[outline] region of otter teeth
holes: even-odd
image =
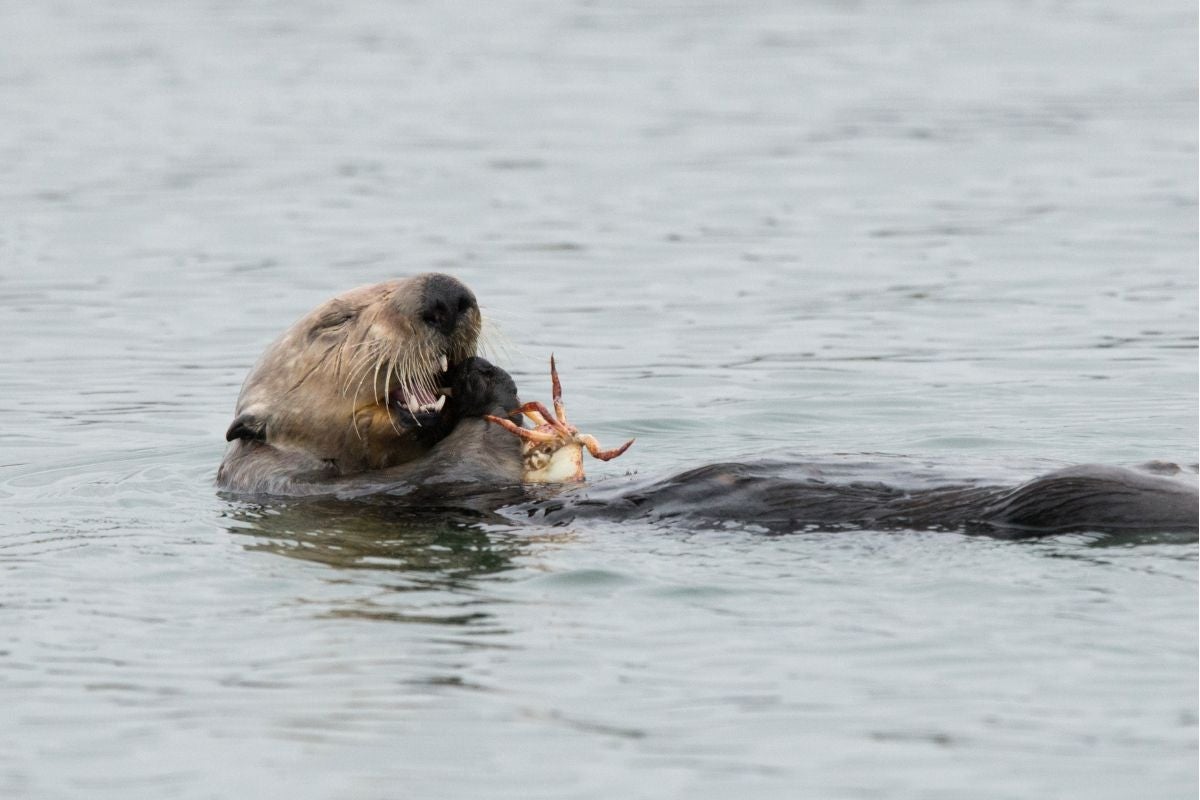
[[[442,373],[449,371],[449,364],[448,357],[445,353],[440,356],[439,365]]]
[[[414,416],[419,413],[439,413],[445,405],[446,398],[443,394],[435,401],[425,404],[419,404],[415,398],[410,396],[406,405],[408,409]]]

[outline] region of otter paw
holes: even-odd
[[[472,357],[454,366],[448,377],[451,391],[450,402],[456,417],[481,417],[487,414],[505,416],[520,405],[515,382],[504,370],[479,357]]]

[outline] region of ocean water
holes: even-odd
[[[1197,14],[1194,2],[967,2],[192,2],[0,3],[0,704],[0,796],[7,798],[445,797],[1193,798],[1197,791],[1197,543],[1194,537],[1073,534],[1017,543],[949,533],[868,531],[762,536],[751,525],[709,530],[589,522],[566,527],[409,515],[383,506],[259,504],[218,496],[212,482],[240,383],[262,348],[305,310],[348,287],[428,270],[451,272],[472,286],[488,317],[487,353],[514,375],[525,398],[548,399],[548,355],[556,353],[572,418],[607,445],[638,437],[622,459],[588,468],[598,482],[753,456],[835,459],[1015,482],[1068,463],[1197,462]]]

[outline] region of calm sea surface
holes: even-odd
[[[252,504],[219,497],[211,484],[241,379],[268,341],[315,303],[353,286],[435,268],[473,287],[490,319],[489,352],[532,398],[548,398],[547,357],[557,354],[572,417],[607,444],[639,438],[622,460],[589,466],[593,480],[662,473],[733,457],[836,458],[1016,481],[1067,463],[1197,460],[1197,12],[1194,2],[332,2],[79,2],[0,3],[0,796],[7,798],[1195,798],[1197,790],[1197,543],[1193,537],[1071,535],[1018,543],[944,533],[864,532],[767,537],[739,527],[712,531],[596,523],[560,528],[411,518],[385,509]]]

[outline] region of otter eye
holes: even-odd
[[[316,321],[310,331],[310,337],[316,337],[325,333],[334,331],[342,327],[354,319],[356,315],[355,311],[348,309],[334,309],[329,312]]]

